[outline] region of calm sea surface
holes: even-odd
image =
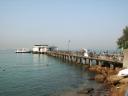
[[[32,54],[17,54],[12,51],[0,51],[0,96],[59,96],[64,93],[75,89],[84,84],[88,86],[96,85],[97,87],[97,83],[94,81],[90,81],[87,79],[91,77],[95,74],[91,73],[90,73],[80,66],[74,64],[70,64],[56,58],[50,57],[46,55]]]

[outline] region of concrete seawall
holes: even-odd
[[[123,65],[124,68],[128,68],[128,49],[125,49],[123,53],[124,54]]]

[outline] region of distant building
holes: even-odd
[[[48,46],[49,51],[58,51],[58,47],[54,46],[50,46],[49,48]]]
[[[32,50],[34,54],[35,53],[44,53],[48,51],[48,45],[34,45]]]

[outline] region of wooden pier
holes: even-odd
[[[74,54],[70,52],[58,51],[48,51],[46,54],[50,56],[51,56],[55,57],[59,59],[59,58],[66,61],[76,64],[88,65],[87,64],[90,66],[95,65],[100,65],[106,67],[110,67],[108,68],[113,67],[115,69],[117,67],[122,68],[123,66],[123,62],[122,61],[112,60],[114,59],[101,58],[100,56],[98,57],[99,56],[95,57],[96,56],[91,57],[79,56],[81,55]]]

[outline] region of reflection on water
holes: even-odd
[[[42,54],[32,54],[33,58],[33,64],[38,64],[36,65],[41,64],[46,64],[47,62],[47,56]]]
[[[94,75],[93,73],[89,73],[86,71],[85,73],[85,69],[80,66],[73,64],[66,63],[59,59],[47,56],[43,54],[24,54],[6,53],[7,52],[0,54],[0,96],[56,96],[63,93],[74,89],[79,87],[80,85],[84,84],[88,85],[91,84],[95,85],[96,84],[94,81],[90,81],[87,79]],[[5,69],[5,71],[2,70]]]

